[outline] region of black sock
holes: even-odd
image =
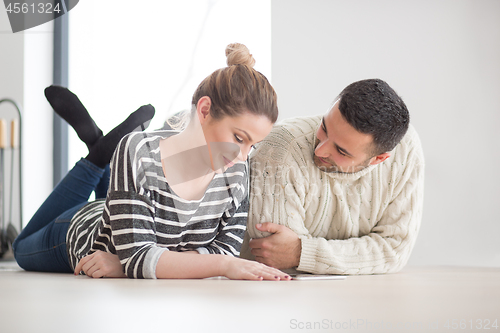
[[[116,127],[106,135],[99,138],[95,144],[89,149],[90,151],[86,159],[101,168],[104,168],[110,161],[116,147],[121,139],[127,134],[135,130],[143,130],[148,126],[150,121],[154,117],[155,110],[153,106],[149,104],[141,107],[129,116],[126,120]]]
[[[89,149],[104,134],[95,123],[81,102],[76,95],[66,88],[52,85],[45,89],[45,95],[47,99],[56,113],[73,127],[80,139],[86,144]]]

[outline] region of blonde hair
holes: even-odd
[[[245,45],[238,43],[229,44],[226,48],[225,54],[227,58],[227,65],[230,66],[239,64],[246,65],[253,68],[255,64],[255,60]]]
[[[220,119],[226,116],[230,116],[234,117],[247,112],[254,114],[266,116],[274,124],[278,118],[277,95],[265,76],[259,72],[253,69],[255,60],[245,45],[238,43],[232,43],[227,46],[225,50],[228,67],[218,69],[202,81],[196,90],[192,98],[192,106],[191,113],[187,110],[182,111],[167,119],[167,124],[172,128],[180,130],[186,127],[191,117],[195,112],[197,103],[201,97],[206,96],[210,97],[211,101],[210,115],[215,119]]]
[[[195,92],[192,99],[192,105],[196,106],[200,98],[204,96],[210,97],[211,101],[210,115],[215,119],[220,119],[226,116],[237,116],[245,112],[249,112],[253,114],[266,116],[273,123],[278,119],[277,96],[274,90],[264,75],[254,69],[255,60],[245,45],[237,43],[233,43],[228,45],[225,50],[228,67],[218,69],[202,81]]]

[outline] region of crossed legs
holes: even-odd
[[[96,198],[104,198],[109,180],[109,162],[118,143],[123,136],[136,129],[143,130],[152,118],[154,114],[154,108],[150,105],[143,106],[129,116],[126,120],[116,127],[105,136],[92,119],[77,97],[66,88],[55,86],[50,86],[45,91],[46,96],[55,111],[73,127],[79,136],[89,149],[89,153],[85,159],[80,159],[65,177],[54,189],[16,239],[13,245],[14,255],[19,265],[27,270],[58,272],[72,272],[66,250],[66,235],[71,219],[76,212],[86,204],[92,192],[96,191]]]

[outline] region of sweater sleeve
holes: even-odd
[[[228,195],[232,197],[231,203],[222,215],[216,237],[208,246],[196,249],[200,254],[224,254],[238,257],[240,254],[247,225],[249,206],[249,161],[236,164],[232,169],[226,170],[226,185],[228,189]]]
[[[248,213],[248,198],[247,197],[238,205],[232,204],[230,208],[224,212],[221,221],[217,235],[213,241],[207,246],[202,248],[198,248],[197,251],[202,254],[223,254],[233,256],[239,256],[240,254],[243,238],[245,233]]]
[[[359,237],[353,237],[343,240],[327,239],[319,237],[314,237],[309,234],[299,236],[302,243],[302,251],[298,270],[314,273],[325,274],[376,274],[397,272],[403,268],[407,262],[415,243],[421,221],[423,201],[423,163],[419,163],[415,163],[407,166],[398,185],[398,192],[383,210],[380,218],[369,234]]]
[[[375,166],[363,176],[379,184],[378,189],[371,188],[374,198],[368,199],[362,198],[357,202],[350,202],[344,193],[335,193],[338,189],[330,188],[330,183],[325,177],[331,176],[317,170],[316,166],[308,164],[305,157],[310,151],[310,144],[294,149],[291,145],[285,148],[275,148],[268,154],[264,152],[256,158],[255,169],[252,165],[252,188],[248,230],[248,238],[257,238],[270,236],[255,229],[255,224],[262,222],[272,222],[284,225],[294,231],[301,238],[302,250],[298,270],[318,274],[373,274],[395,272],[401,269],[408,260],[416,240],[421,221],[423,201],[424,161],[418,136],[415,135],[413,143],[404,147],[404,152],[388,166]],[[350,214],[351,209],[361,211],[365,219],[373,216],[372,228],[359,234],[359,221],[360,215]],[[332,228],[344,228],[345,233],[339,238],[327,237]],[[246,243],[243,250],[247,258],[252,258]],[[271,157],[281,154],[285,156],[280,160]],[[333,207],[331,201],[337,202],[336,208],[332,210],[326,209]],[[325,221],[324,223],[311,223],[318,220]]]
[[[124,137],[120,142],[111,161],[111,167],[110,184],[103,215],[103,223],[111,229],[111,239],[126,275],[131,278],[156,278],[156,265],[162,253],[169,250],[157,245],[156,233],[154,220],[155,208],[147,190],[141,184],[145,183],[145,171],[138,164],[137,154],[133,136],[129,135]]]
[[[110,191],[107,197],[106,203],[103,215],[103,222],[109,226],[111,230],[111,240],[115,248],[125,273],[130,278],[156,278],[156,265],[162,253],[169,250],[157,246],[156,234],[154,220],[154,212],[152,204],[147,196],[140,195],[132,191]]]
[[[256,223],[273,222],[287,226],[299,235],[305,235],[309,233],[304,222],[308,217],[309,212],[305,208],[312,196],[317,196],[317,191],[311,191],[311,180],[308,165],[304,158],[304,151],[311,153],[310,148],[313,144],[314,139],[312,133],[319,125],[320,117],[308,118],[304,121],[305,129],[298,126],[287,127],[283,126],[276,127],[263,142],[259,144],[251,159],[250,176],[251,183],[250,190],[250,207],[247,226],[248,234],[247,239],[267,237],[270,233],[258,231],[255,227]],[[242,257],[253,259],[247,241],[243,244]]]

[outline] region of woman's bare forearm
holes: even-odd
[[[156,267],[156,274],[157,278],[177,279],[189,279],[204,278],[218,276],[224,276],[231,279],[254,280],[287,280],[291,278],[288,275],[278,270],[256,262],[225,255],[217,254],[199,254],[196,252],[182,252],[166,251],[161,255]]]
[[[182,252],[166,251],[161,255],[156,267],[156,274],[157,278],[176,279],[203,278],[215,276],[220,276],[222,258],[217,258],[216,255],[201,255],[195,251]]]

